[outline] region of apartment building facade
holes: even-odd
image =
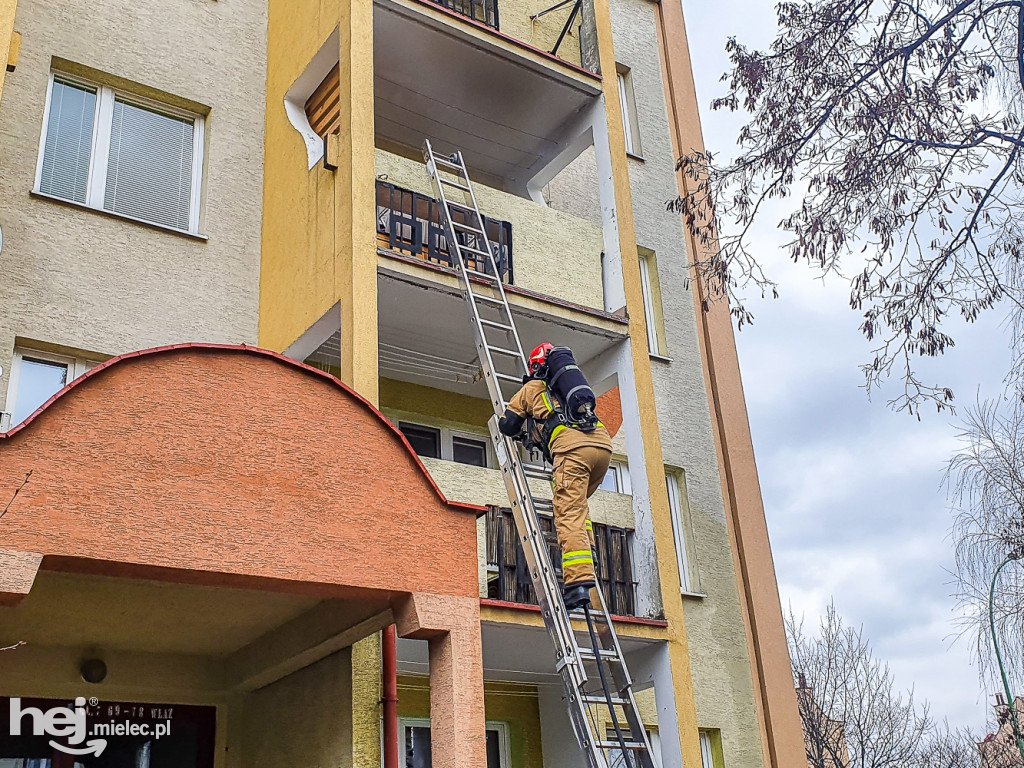
[[[600,395],[599,412],[614,434],[614,465],[591,503],[600,572],[661,765],[742,768],[802,764],[803,745],[729,318],[724,306],[701,312],[701,289],[686,268],[696,243],[663,204],[680,190],[673,158],[701,142],[680,3],[669,0],[598,0],[557,5],[547,0],[178,0],[162,3],[2,0],[0,9],[0,144],[0,506],[0,648],[0,696],[54,707],[77,696],[96,697],[89,722],[124,711],[144,725],[170,712],[171,740],[111,740],[112,755],[144,765],[382,764],[394,717],[387,682],[397,683],[398,766],[582,766],[486,432],[490,411],[465,308],[419,152],[422,141],[465,154],[523,342],[570,345]],[[67,761],[47,741],[0,732],[0,767]]]

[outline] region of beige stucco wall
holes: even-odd
[[[344,649],[245,697],[243,703],[243,764],[248,768],[275,768],[279,766],[332,766],[336,768],[349,768],[353,767],[352,744],[352,649]]]
[[[514,279],[517,286],[592,308],[604,309],[601,271],[601,253],[603,249],[603,234],[600,226],[575,216],[536,204],[530,201],[475,182],[474,189],[481,211],[485,216],[508,221],[512,224]],[[376,155],[376,175],[386,174],[388,182],[433,197],[429,181],[422,163],[378,149]],[[466,157],[467,162],[472,175],[472,157]]]
[[[225,3],[208,0],[140,5],[130,0],[66,0],[58,5],[42,0],[19,0],[15,25],[23,37],[19,66],[6,78],[0,115],[0,219],[4,237],[0,261],[0,409],[4,406],[15,335],[103,354],[113,354],[170,343],[194,341],[255,343],[256,337],[262,182],[263,98],[265,87],[266,3],[256,0]],[[31,197],[52,56],[58,57],[208,106],[201,232],[208,242],[153,229],[98,213]]]
[[[499,28],[501,32],[544,51],[551,51],[571,13],[572,2],[535,20],[529,18],[555,5],[559,0],[499,0]],[[576,65],[580,65],[580,47],[579,38],[580,16],[579,13],[559,47],[557,56]]]

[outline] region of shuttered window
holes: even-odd
[[[87,189],[97,97],[96,89],[54,79],[52,87],[38,188],[41,192],[82,203],[86,202]]]
[[[314,132],[323,137],[339,129],[340,125],[340,113],[339,100],[340,94],[339,77],[340,67],[337,64],[314,91],[305,104],[305,110],[307,118]]]
[[[37,179],[36,191],[137,220],[185,232],[198,233],[202,158],[203,119],[199,116],[117,92],[113,88],[86,83],[55,75],[52,79]]]

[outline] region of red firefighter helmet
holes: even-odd
[[[529,370],[531,375],[536,375],[539,370],[546,364],[548,355],[553,349],[553,345],[549,343],[542,343],[535,348],[531,353],[529,359]]]

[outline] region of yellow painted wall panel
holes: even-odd
[[[542,753],[541,728],[537,692],[534,686],[503,683],[485,682],[485,715],[488,722],[503,722],[508,726],[513,768],[544,768]],[[429,697],[429,681],[427,677],[400,676],[398,680],[398,712],[400,718],[428,718],[430,714]]]

